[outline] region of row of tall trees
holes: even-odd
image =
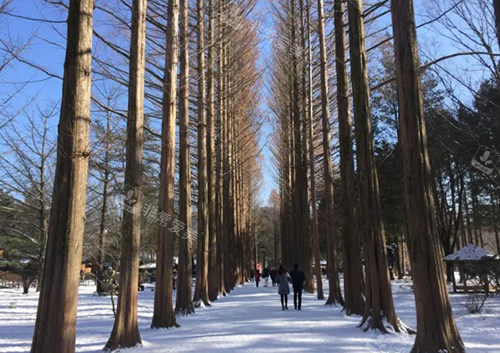
[[[100,217],[92,216],[93,221],[100,218],[98,258],[100,267],[106,257],[106,238],[109,234],[115,187],[120,189],[124,200],[121,209],[119,240],[119,292],[114,326],[105,348],[110,350],[134,346],[141,342],[137,321],[139,261],[141,250],[141,234],[152,227],[146,216],[146,203],[157,194],[156,279],[154,312],[151,326],[157,328],[178,326],[174,314],[189,315],[197,306],[206,305],[232,290],[236,284],[245,282],[254,263],[256,197],[260,179],[259,154],[260,113],[258,104],[260,75],[257,69],[258,45],[257,30],[251,19],[254,2],[168,0],[166,13],[161,11],[162,1],[133,0],[112,16],[130,33],[128,50],[121,39],[105,40],[100,28],[93,26],[94,10],[109,15],[106,7],[100,7],[89,1],[69,1],[65,67],[52,204],[48,224],[46,253],[32,352],[74,351],[78,283],[85,226],[86,186],[89,162],[94,151],[90,140],[91,101],[108,114],[126,118],[126,141],[115,138],[108,118],[99,150],[103,158],[92,156],[99,178],[90,179],[103,200],[99,203]],[[91,75],[128,90],[128,109],[121,110],[110,101],[91,95]],[[116,185],[121,171],[113,174],[112,149],[125,142],[125,159],[123,163],[123,185]],[[120,71],[123,59],[113,65],[91,50],[94,37],[110,55],[126,58],[128,70]],[[178,250],[178,291],[174,310],[172,279],[176,242]],[[163,74],[158,74],[158,55],[147,56],[151,51],[164,54]],[[196,286],[192,294],[192,260],[196,256]],[[158,183],[150,182],[155,173],[159,174]],[[49,150],[40,152],[46,159],[51,155]],[[162,120],[157,126],[154,121],[159,114]],[[143,165],[143,157],[154,165]],[[158,43],[158,38],[164,38],[164,46]],[[90,66],[94,58],[96,69]]]
[[[24,47],[1,39],[0,73],[15,59],[63,82],[57,144],[51,143],[49,120],[55,109],[37,108],[38,120],[28,114],[28,132],[21,130],[3,108],[0,135],[3,148],[11,152],[0,159],[2,234],[17,241],[29,257],[41,262],[41,288],[32,352],[74,352],[78,281],[83,247],[91,236],[99,241],[92,251],[99,268],[108,257],[114,257],[119,267],[119,297],[114,327],[105,349],[135,346],[141,339],[137,324],[137,288],[140,251],[156,261],[156,285],[152,328],[177,327],[175,314],[187,315],[232,290],[237,283],[244,283],[258,256],[256,198],[259,183],[260,75],[256,67],[258,55],[258,28],[251,22],[256,1],[200,0],[140,0],[104,2],[74,0],[49,3],[68,15],[65,41],[66,55],[63,77],[21,57]],[[386,257],[386,237],[408,247],[417,306],[417,333],[414,352],[464,351],[450,308],[442,256],[469,242],[487,246],[486,229],[491,226],[500,250],[496,211],[500,201],[497,172],[485,176],[468,165],[480,144],[498,152],[498,106],[499,78],[495,47],[498,40],[499,1],[494,1],[492,15],[475,17],[470,2],[438,2],[438,13],[423,25],[442,23],[462,52],[421,64],[412,0],[392,0],[390,12],[385,1],[364,8],[362,1],[334,0],[332,8],[321,0],[279,0],[272,4],[275,26],[268,103],[275,121],[274,150],[278,172],[279,200],[273,195],[273,212],[279,212],[280,227],[274,231],[274,257],[288,267],[298,262],[306,271],[306,289],[323,298],[320,261],[326,255],[329,290],[328,304],[343,304],[347,314],[362,314],[362,329],[411,332],[398,318],[394,308]],[[467,80],[439,63],[445,59],[469,55],[485,67],[490,77],[475,91]],[[366,49],[366,39],[378,37],[364,29],[391,12],[393,37],[388,34]],[[369,72],[370,54],[382,48],[383,77],[373,80]],[[452,88],[451,80],[472,91],[473,105],[464,103]],[[178,291],[174,308],[172,280],[175,250],[179,256]],[[439,84],[458,108],[450,112],[438,88]],[[94,13],[113,25],[110,31],[94,22]],[[196,257],[196,286],[192,294],[192,258]],[[345,291],[341,292],[338,271],[341,260]],[[0,1],[0,16],[12,1]],[[150,216],[151,204],[158,205],[156,218]],[[125,199],[117,210],[112,203],[117,199]],[[1,94],[6,106],[13,96]],[[476,0],[479,9],[492,5]]]
[[[434,80],[428,75],[422,78],[412,0],[392,0],[391,5],[393,37],[386,37],[368,50],[387,50],[387,43],[393,43],[383,62],[386,77],[375,84],[376,94],[372,96],[368,70],[369,60],[366,42],[365,23],[371,24],[384,14],[382,2],[364,8],[362,1],[335,1],[332,10],[334,23],[325,24],[324,3],[320,0],[315,7],[301,1],[289,0],[276,5],[274,14],[279,31],[286,34],[286,40],[276,41],[274,49],[270,106],[275,120],[275,154],[280,190],[282,257],[284,263],[299,262],[306,270],[312,264],[311,255],[319,264],[318,233],[326,239],[329,287],[328,304],[343,304],[347,314],[363,315],[359,326],[366,330],[375,329],[387,333],[392,331],[414,333],[398,317],[395,311],[388,268],[384,219],[391,220],[391,241],[397,232],[408,247],[417,306],[417,333],[413,352],[453,351],[463,353],[464,347],[454,321],[448,295],[443,256],[457,248],[456,236],[463,224],[463,209],[456,203],[464,197],[458,171],[449,169],[447,178],[436,178],[437,170],[429,158],[429,147],[435,144],[432,131],[428,142],[425,119],[435,124],[445,111],[432,114],[442,102]],[[396,170],[384,171],[400,176],[395,186],[384,185],[382,201],[377,167],[390,165],[376,155],[389,145],[390,152],[384,155],[393,159]],[[332,162],[339,162],[339,221],[335,221]],[[337,114],[339,154],[332,154],[332,112]],[[340,291],[336,265],[342,258],[344,295]],[[322,183],[317,187],[317,160],[322,162]],[[444,180],[456,188],[450,198],[448,187],[438,183]],[[308,207],[300,208],[303,194],[309,194]],[[309,246],[292,247],[287,250],[287,244],[297,244],[297,241],[307,242]],[[392,120],[390,130],[378,126]],[[325,27],[333,30],[333,36],[326,38]],[[335,234],[336,224],[340,224],[341,237]],[[348,30],[348,60],[346,53],[346,26]],[[334,96],[329,89],[330,82],[335,82]],[[400,212],[389,216],[395,206]],[[402,196],[398,198],[388,192],[398,192]],[[328,72],[335,65],[335,76]],[[302,171],[309,164],[309,173]],[[354,114],[354,129],[350,115]],[[314,53],[315,61],[307,53]],[[318,208],[323,214],[318,218]],[[343,247],[335,245],[340,240]],[[386,200],[393,200],[384,207]]]

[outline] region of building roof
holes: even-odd
[[[472,244],[468,244],[463,247],[454,253],[447,255],[444,259],[447,261],[478,261],[498,258],[498,256],[476,245]]]

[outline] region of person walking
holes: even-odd
[[[270,272],[270,276],[272,281],[272,285],[273,287],[276,286],[277,272],[276,268],[274,267],[273,267]]]
[[[255,278],[256,286],[258,289],[260,280],[261,276],[260,272],[257,268],[255,272]]]
[[[300,268],[298,264],[294,264],[293,269],[290,273],[290,276],[292,280],[293,289],[294,293],[294,308],[300,310],[301,310],[302,295],[303,285],[305,281],[305,274]]]
[[[267,267],[265,267],[263,271],[262,276],[264,280],[264,287],[268,287],[269,273],[269,268]]]
[[[285,269],[284,269],[282,265],[280,265],[277,276],[278,290],[278,294],[280,294],[281,303],[282,307],[282,311],[284,310],[288,310],[287,304],[288,298],[288,294],[290,293],[289,284],[289,276]]]

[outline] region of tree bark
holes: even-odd
[[[311,218],[312,242],[315,265],[315,272],[317,291],[317,299],[324,299],[323,286],[321,272],[321,261],[319,245],[318,220],[316,189],[315,162],[314,143],[314,130],[313,97],[313,79],[312,56],[311,28],[310,23],[310,7],[309,0],[306,0],[306,23],[308,41],[307,56],[308,77],[307,110],[309,141],[310,186],[311,199],[312,219]]]
[[[46,152],[48,136],[47,137],[48,130],[47,119],[44,119],[44,125],[41,152],[41,157],[39,169],[40,174],[39,193],[39,219],[40,239],[41,245],[39,253],[39,264],[38,281],[36,291],[39,292],[41,288],[41,282],[43,277],[43,273],[45,261],[45,256],[47,240],[47,235],[48,215],[47,211],[48,207],[47,203],[46,192],[47,183],[45,177],[47,170],[46,164],[48,156]]]
[[[465,215],[467,234],[467,242],[472,244],[473,242],[472,228],[470,216],[470,209],[468,203],[467,188],[465,188],[464,191],[463,199]]]
[[[403,160],[405,200],[407,204],[406,213],[409,228],[408,241],[413,276],[415,299],[417,310],[417,336],[411,352],[435,352],[439,351],[456,352],[466,352],[453,317],[444,273],[443,254],[439,241],[432,189],[432,183],[427,146],[420,69],[413,4],[413,0],[391,0],[391,6],[394,34],[396,71],[400,114],[400,142]]]
[[[342,222],[344,261],[343,271],[344,275],[344,294],[345,302],[344,307],[347,315],[357,314],[362,315],[364,311],[364,302],[362,289],[363,273],[361,262],[361,244],[356,227],[355,208],[355,183],[352,141],[352,127],[348,89],[349,85],[345,51],[344,5],[342,0],[335,0],[334,5],[335,37],[336,66],[337,80],[337,103],[339,131],[341,183],[342,217]]]
[[[497,210],[497,204],[495,200],[495,196],[493,192],[491,192],[490,195],[493,214],[494,231],[496,243],[497,254],[500,254],[500,241],[498,225]]]
[[[192,298],[192,271],[191,204],[191,181],[189,135],[189,56],[188,13],[189,9],[187,0],[180,0],[180,12],[179,19],[180,23],[179,27],[180,49],[179,110],[179,117],[180,121],[179,132],[179,219],[185,226],[185,234],[179,238],[179,248],[177,286],[175,313],[177,314],[188,315],[194,313]]]
[[[325,192],[325,223],[324,227],[327,243],[327,264],[329,284],[329,295],[326,304],[345,304],[341,293],[336,260],[336,242],[333,223],[334,215],[334,198],[333,179],[332,175],[333,171],[332,165],[329,106],[328,72],[325,43],[324,22],[323,0],[318,0],[318,25],[320,50],[321,90],[321,107],[323,159],[324,184]]]
[[[197,260],[196,283],[194,300],[198,306],[202,301],[204,305],[210,305],[208,289],[208,265],[209,234],[207,204],[207,192],[208,190],[206,157],[207,159],[206,132],[205,79],[204,34],[204,27],[203,0],[197,0],[197,17],[198,21],[197,26],[198,64],[198,167],[198,232],[197,255]]]
[[[102,293],[102,288],[103,264],[105,256],[105,244],[107,231],[106,228],[106,216],[108,204],[108,193],[110,174],[109,166],[110,148],[109,144],[111,129],[110,123],[111,113],[106,113],[106,135],[105,146],[104,167],[103,194],[101,209],[99,237],[98,256],[97,262],[98,268],[96,290],[98,294]]]
[[[130,49],[129,82],[129,95],[127,129],[126,164],[125,177],[125,189],[133,188],[135,203],[129,205],[132,209],[124,209],[123,214],[118,302],[114,326],[110,337],[104,349],[113,350],[120,348],[133,347],[141,342],[137,319],[137,309],[139,274],[139,264],[141,215],[142,195],[141,191],[142,181],[143,124],[144,118],[144,90],[146,19],[147,0],[134,0],[132,6],[132,29]]]
[[[366,279],[365,284],[365,312],[360,325],[365,329],[377,329],[383,332],[389,332],[384,324],[385,318],[395,331],[405,330],[395,312],[389,275],[387,261],[385,237],[381,214],[378,180],[374,155],[374,144],[371,113],[370,108],[370,96],[367,69],[367,63],[364,34],[364,24],[362,18],[362,4],[361,0],[348,1],[349,33],[349,41],[355,125],[359,188],[360,197],[361,229],[364,236],[365,264]]]
[[[208,107],[207,112],[207,168],[208,204],[209,242],[209,265],[208,276],[209,300],[212,301],[216,300],[218,295],[218,281],[217,250],[217,240],[216,225],[217,221],[216,206],[215,175],[215,80],[215,59],[216,53],[215,38],[215,13],[214,0],[209,0],[209,24],[208,37],[209,43],[207,73],[207,103]]]
[[[35,353],[60,352],[75,352],[76,315],[85,217],[86,190],[89,155],[89,134],[90,112],[93,11],[94,2],[90,0],[70,0],[68,12],[67,40],[60,119],[58,129],[58,144],[56,168],[46,250],[45,263],[31,352]]]
[[[500,0],[493,0],[494,11],[495,15],[495,21],[497,36],[498,44],[498,48],[500,48]]]
[[[162,146],[160,170],[159,213],[168,217],[174,217],[174,190],[175,176],[176,102],[178,47],[179,4],[179,0],[168,0],[166,44],[166,58],[164,74],[164,91],[162,103]],[[168,328],[176,325],[173,304],[173,238],[175,234],[171,228],[159,224],[157,243],[156,276],[154,311],[151,328]]]
[[[223,129],[225,123],[224,112],[225,78],[225,30],[222,21],[222,14],[224,10],[224,0],[218,0],[218,13],[217,17],[218,29],[218,70],[217,74],[218,78],[218,91],[217,102],[218,110],[216,129],[216,134],[217,138],[216,145],[216,198],[217,220],[216,226],[217,236],[217,248],[218,278],[218,290],[222,295],[226,295],[225,280],[225,249],[224,244],[225,240],[224,223],[224,213],[225,209],[224,202],[224,164]]]

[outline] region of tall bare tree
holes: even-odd
[[[313,88],[312,46],[310,6],[309,0],[306,0],[306,22],[308,47],[307,48],[307,70],[308,74],[307,111],[308,135],[309,160],[310,170],[310,185],[311,203],[312,217],[311,221],[312,241],[314,260],[316,283],[317,299],[324,299],[323,286],[321,272],[321,262],[318,225],[318,212],[316,192],[316,170],[314,140],[315,135],[314,126]]]
[[[321,89],[321,109],[323,158],[324,187],[325,191],[325,222],[324,227],[327,244],[327,261],[329,284],[329,296],[327,300],[327,304],[344,304],[341,292],[336,263],[336,245],[333,220],[334,218],[334,203],[333,175],[331,147],[329,108],[328,71],[326,53],[325,40],[324,19],[323,0],[318,0],[318,26],[320,51]]]
[[[225,52],[225,45],[226,41],[225,34],[225,28],[222,15],[225,8],[225,0],[217,0],[217,7],[218,11],[217,16],[217,26],[218,24],[217,39],[218,43],[217,48],[218,55],[217,66],[217,107],[216,136],[216,148],[215,152],[216,156],[215,166],[216,182],[216,200],[217,218],[216,222],[217,242],[216,254],[218,266],[218,290],[222,295],[226,295],[225,280],[225,265],[224,246],[225,234],[223,226],[224,213],[223,180],[224,171],[223,170],[223,156],[224,150],[222,145],[223,139],[224,113],[225,115],[224,105],[225,99],[224,95],[225,89],[225,65],[226,61]]]
[[[160,214],[170,217],[174,216],[175,155],[176,125],[177,72],[178,54],[179,0],[169,0],[167,14],[166,49],[162,106],[162,119],[160,177],[159,208]],[[158,232],[157,245],[156,274],[156,280],[154,306],[154,312],[151,326],[155,328],[168,328],[176,325],[173,304],[173,243],[174,229],[160,224]]]
[[[0,131],[0,144],[10,153],[4,153],[0,158],[0,187],[2,193],[9,194],[15,201],[12,205],[1,207],[0,228],[11,249],[18,251],[20,256],[31,259],[34,263],[38,264],[38,279],[42,277],[46,242],[47,238],[51,191],[54,171],[54,158],[55,147],[50,137],[50,122],[58,110],[56,103],[45,111],[37,107],[35,112],[28,114],[22,122],[22,126],[14,120]],[[40,287],[41,281],[36,284]]]
[[[179,245],[177,289],[175,312],[185,315],[188,315],[194,312],[192,297],[192,250],[191,227],[191,178],[189,146],[189,53],[188,14],[189,8],[187,0],[180,0],[180,58],[179,101],[179,119],[180,117],[179,135],[179,220],[186,226],[185,235],[179,239]]]
[[[60,120],[58,129],[57,158],[51,210],[49,223],[44,270],[31,352],[35,353],[50,352],[75,352],[76,316],[78,287],[79,281],[85,218],[85,207],[89,152],[89,139],[93,16],[94,0],[71,0],[68,9],[68,18],[66,52]]]
[[[123,210],[121,248],[118,302],[113,330],[105,348],[111,350],[119,348],[133,347],[141,342],[137,319],[137,309],[139,274],[139,257],[141,232],[142,178],[142,158],[144,140],[143,133],[144,111],[144,85],[145,63],[146,23],[147,0],[134,0],[132,4],[132,29],[130,45],[129,86],[125,180],[125,191],[128,195],[126,202],[128,207]]]
[[[365,285],[365,310],[361,325],[367,328],[388,332],[384,323],[385,319],[397,331],[405,330],[395,312],[387,262],[385,236],[381,213],[378,179],[374,155],[374,143],[367,67],[362,0],[348,1],[349,42],[354,113],[356,146],[356,157],[358,170],[361,229],[363,240],[366,276]]]
[[[466,352],[454,320],[449,298],[443,261],[443,251],[439,241],[438,229],[432,187],[432,179],[428,154],[420,66],[413,0],[391,0],[391,7],[394,35],[394,41],[400,122],[400,143],[403,161],[404,189],[406,218],[408,223],[408,243],[413,276],[415,299],[417,310],[417,333],[412,352]]]
[[[205,65],[204,22],[203,0],[197,0],[197,32],[198,66],[198,226],[197,259],[196,283],[194,299],[198,306],[202,301],[204,305],[210,305],[208,282],[208,266],[209,239],[209,223],[207,203],[208,190],[206,157],[207,158],[206,114]]]
[[[207,171],[208,203],[209,241],[209,263],[208,280],[209,300],[212,301],[216,300],[218,295],[218,283],[219,281],[217,259],[217,235],[216,228],[217,224],[216,203],[215,174],[215,101],[215,70],[216,48],[216,33],[215,29],[216,17],[215,0],[209,0],[208,7],[209,24],[208,25],[208,43],[207,84],[207,96],[206,100],[207,108]]]
[[[337,102],[339,133],[341,186],[342,214],[342,224],[344,259],[344,296],[345,302],[344,307],[347,315],[356,314],[361,315],[364,311],[364,302],[362,290],[363,272],[361,264],[361,245],[356,227],[355,208],[355,184],[352,142],[352,125],[348,89],[349,85],[346,61],[345,49],[344,4],[342,0],[335,0],[334,5],[336,70],[337,76]]]

